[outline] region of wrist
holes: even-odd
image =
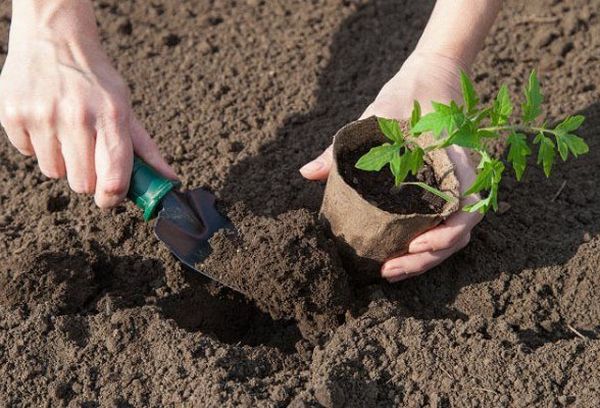
[[[462,53],[457,53],[447,49],[440,49],[421,46],[417,46],[407,59],[405,63],[409,63],[413,61],[418,61],[418,64],[424,67],[429,66],[434,66],[445,69],[452,72],[452,73],[459,74],[461,70],[468,73],[471,68],[471,63],[463,57]]]
[[[41,39],[57,40],[76,43],[93,42],[99,43],[99,40],[92,3],[88,0],[13,0],[12,18],[9,41],[34,38]]]
[[[416,48],[419,52],[436,53],[459,61],[468,68],[474,61],[478,52],[482,48],[486,35],[493,24],[502,4],[502,0],[437,0],[430,18],[418,43]]]

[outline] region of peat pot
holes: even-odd
[[[386,260],[406,253],[410,241],[417,236],[440,223],[459,208],[459,184],[454,172],[454,166],[444,150],[432,151],[426,155],[425,162],[440,190],[456,199],[450,202],[440,201],[436,208],[425,208],[423,212],[399,213],[382,209],[380,205],[368,200],[350,184],[356,184],[356,180],[348,182],[348,173],[341,169],[349,169],[349,164],[342,161],[350,154],[368,145],[380,144],[387,140],[379,128],[376,117],[371,117],[350,123],[339,130],[334,137],[333,148],[333,165],[327,181],[320,216],[321,220],[329,227],[347,269],[355,280],[365,281],[380,278],[379,270],[382,263]],[[424,147],[434,141],[430,135],[421,135],[416,141]],[[400,126],[406,133],[408,129],[408,121],[401,121]],[[401,195],[404,188],[421,189],[415,186],[406,186],[395,193]],[[381,171],[389,175],[391,184],[392,176],[387,166]],[[416,194],[427,194],[434,198],[438,197],[423,191]]]

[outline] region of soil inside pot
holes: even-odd
[[[431,214],[440,213],[445,203],[443,199],[417,186],[411,185],[404,185],[399,188],[395,188],[393,175],[387,166],[377,173],[358,169],[354,166],[360,158],[372,148],[376,146],[375,144],[365,144],[355,151],[343,153],[339,159],[339,170],[344,180],[358,192],[361,196],[374,205],[381,209],[392,213],[403,214]],[[435,188],[439,188],[431,167],[426,163],[417,176],[409,175],[405,181],[410,182],[418,181],[423,182]]]

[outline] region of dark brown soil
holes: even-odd
[[[104,0],[96,2],[105,47],[131,86],[134,108],[187,185],[214,190],[239,228],[240,255],[226,236],[214,238],[216,249],[230,255],[210,261],[220,273],[245,272],[251,286],[264,276],[266,285],[248,299],[184,269],[156,239],[131,203],[107,212],[96,209],[91,198],[70,193],[66,182],[47,180],[37,170],[34,159],[23,159],[3,136],[0,143],[0,406],[140,407],[189,406],[251,407],[427,407],[592,407],[600,404],[600,185],[600,104],[600,4],[594,0],[508,1],[473,69],[482,98],[487,101],[503,82],[518,95],[530,68],[539,68],[550,123],[566,113],[582,113],[588,118],[580,133],[590,143],[590,154],[568,163],[558,163],[550,180],[537,168],[528,169],[521,184],[509,177],[499,196],[511,209],[501,214],[491,214],[474,230],[469,247],[426,275],[396,285],[349,286],[349,306],[342,270],[316,220],[324,185],[303,181],[297,168],[324,149],[339,126],[357,118],[414,47],[434,2],[385,0],[263,1],[156,0],[151,2]],[[9,20],[8,1],[0,4],[0,62],[5,55]]]
[[[296,320],[304,337],[314,342],[324,338],[344,320],[344,315],[350,306],[350,291],[347,276],[341,265],[332,241],[326,239],[325,229],[316,222],[315,215],[303,209],[291,211],[273,218],[257,217],[237,206],[226,213],[238,230],[233,233],[221,229],[210,241],[212,253],[206,261],[197,266],[211,271],[219,280],[237,288],[255,302],[258,307],[277,319]]]
[[[340,173],[346,182],[351,186],[366,200],[377,207],[389,212],[401,214],[429,214],[440,213],[444,204],[443,199],[417,186],[411,185],[405,185],[395,188],[394,178],[388,166],[383,167],[382,171],[376,172],[363,171],[355,167],[356,162],[375,145],[365,145],[355,151],[344,154],[339,159]],[[418,181],[423,182],[435,188],[439,188],[432,169],[426,163],[416,176],[409,174],[405,181],[410,182]]]

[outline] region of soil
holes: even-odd
[[[339,160],[340,172],[346,183],[351,186],[367,201],[379,208],[392,213],[405,214],[430,214],[441,213],[444,202],[441,198],[417,186],[411,185],[405,185],[395,188],[394,178],[388,166],[378,172],[363,171],[355,167],[356,162],[375,145],[365,145],[355,151],[342,155]],[[423,182],[435,188],[439,188],[432,169],[426,162],[423,167],[416,176],[409,174],[405,181],[410,182],[418,181]]]
[[[295,320],[305,338],[315,343],[327,337],[344,319],[344,315],[351,305],[350,290],[347,274],[342,267],[333,242],[326,238],[326,232],[311,213],[305,209],[290,211],[273,218],[252,216],[239,205],[225,212],[235,225],[237,232],[222,230],[217,232],[210,241],[212,253],[199,267],[211,271],[219,280],[236,288],[253,300],[258,307],[268,313],[275,319]]]
[[[263,291],[246,298],[184,269],[152,235],[152,228],[131,203],[106,212],[95,209],[92,198],[71,193],[65,181],[46,180],[39,172],[34,159],[21,157],[4,136],[0,142],[0,406],[140,407],[177,406],[473,407],[598,406],[600,402],[600,273],[600,143],[600,44],[599,3],[594,0],[507,2],[474,67],[474,79],[485,102],[503,82],[517,95],[530,69],[539,69],[550,123],[566,113],[580,113],[588,117],[580,133],[590,143],[590,154],[557,166],[549,180],[533,165],[518,184],[511,176],[500,192],[503,214],[490,214],[473,232],[470,246],[427,274],[398,284],[346,285],[335,253],[316,220],[324,185],[303,181],[297,169],[325,148],[338,128],[359,116],[414,46],[434,3],[385,0],[262,1],[156,0],[152,2],[104,0],[95,2],[105,48],[130,85],[135,110],[188,187],[205,187],[215,192],[230,216],[241,225],[236,255],[227,237],[215,237],[214,246],[227,255],[209,262],[223,273],[246,266],[251,285],[260,277],[268,278]],[[0,4],[0,61],[5,57],[10,16],[7,1]],[[500,142],[494,150],[501,155],[505,148]]]

